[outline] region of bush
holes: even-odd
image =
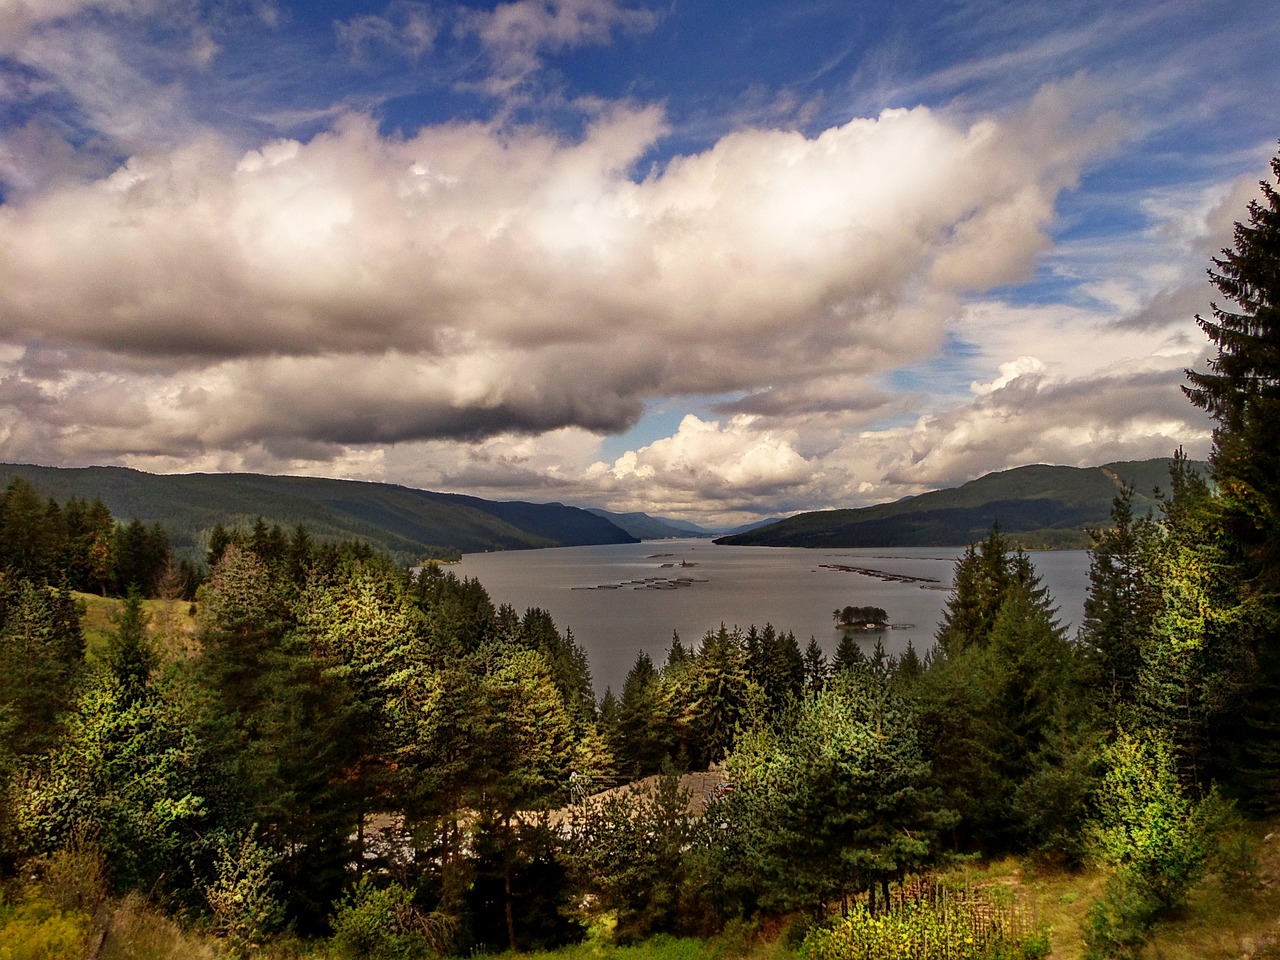
[[[1139,957],[1151,926],[1162,910],[1161,901],[1150,892],[1149,886],[1141,877],[1123,870],[1111,879],[1103,893],[1091,907],[1086,917],[1083,928],[1086,960],[1128,960]]]
[[[337,956],[345,960],[411,960],[430,956],[429,944],[418,929],[420,918],[413,906],[411,891],[396,883],[380,889],[365,875],[342,900],[334,917],[332,945]]]
[[[1024,914],[1013,905],[999,905],[981,889],[948,893],[933,900],[909,901],[892,910],[872,915],[864,904],[857,904],[848,916],[830,928],[813,930],[805,939],[799,951],[800,960],[888,960],[904,956],[919,960],[1032,960],[1049,956],[1048,931],[1032,928]]]
[[[220,836],[215,880],[204,888],[205,898],[213,915],[215,928],[225,939],[233,955],[241,957],[261,945],[267,933],[281,921],[283,911],[275,895],[275,882],[270,878],[274,860],[270,852],[255,842],[250,833],[236,839]]]
[[[0,960],[80,960],[85,954],[91,919],[77,911],[63,911],[47,899],[37,896],[30,896],[14,907],[0,908]]]

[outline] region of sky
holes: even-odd
[[[1280,138],[1280,21],[1273,0],[734,0],[517,0],[501,3],[244,0],[0,0],[0,460],[66,466],[117,464],[160,473],[242,471],[377,480],[504,500],[557,501],[726,526],[804,510],[872,505],[1031,462],[1085,466],[1210,449],[1211,423],[1181,394],[1184,372],[1213,354],[1195,319],[1216,296],[1205,272],[1258,192]]]

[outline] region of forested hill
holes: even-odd
[[[251,524],[257,517],[289,528],[302,523],[314,537],[340,539],[358,538],[404,562],[460,552],[634,542],[634,538],[613,524],[584,510],[556,503],[497,502],[471,497],[429,492],[391,484],[317,478],[239,474],[156,475],[121,467],[56,468],[31,465],[0,464],[0,487],[21,476],[42,494],[59,500],[100,498],[113,515],[164,525],[178,553],[200,553],[207,532],[215,524]]]
[[[713,537],[713,532],[689,522],[656,517],[640,512],[618,514],[597,508],[587,508],[588,512],[608,520],[633,536],[643,540]]]
[[[1026,548],[1084,548],[1090,544],[1086,528],[1106,526],[1113,499],[1125,483],[1134,488],[1134,511],[1140,514],[1155,508],[1154,490],[1169,491],[1169,458],[1115,463],[1091,468],[1032,465],[989,474],[956,488],[941,490],[861,509],[842,509],[803,513],[748,532],[716,539],[720,544],[807,547],[871,547],[956,546],[980,541],[995,522]],[[1207,464],[1193,462],[1192,467],[1207,475]]]

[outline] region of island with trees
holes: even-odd
[[[883,608],[872,606],[856,606],[848,605],[833,612],[833,618],[838,629],[847,630],[867,629],[866,630],[884,629],[889,625],[888,614]]]

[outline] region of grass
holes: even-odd
[[[1158,927],[1143,955],[1144,960],[1232,960],[1280,960],[1280,837],[1263,840],[1280,821],[1243,828],[1258,855],[1253,871],[1221,870],[1205,879],[1182,915],[1168,920]],[[1016,857],[991,862],[966,864],[950,872],[947,881],[969,886],[1004,886],[1024,905],[1035,922],[1051,928],[1052,960],[1080,960],[1083,950],[1079,928],[1094,898],[1101,892],[1106,876],[1098,870],[1067,871],[1038,866]],[[613,944],[608,924],[601,924],[584,942],[554,951],[488,955],[494,960],[660,960],[792,960],[797,955],[783,944],[781,924],[762,932],[756,924],[731,924],[721,936],[707,940],[661,936],[626,946]],[[99,960],[212,960],[221,953],[220,944],[198,932],[185,929],[136,897],[106,902],[96,910],[95,929],[106,932]],[[296,942],[285,939],[252,954],[259,960],[317,960],[332,956],[323,942]]]
[[[1146,960],[1224,960],[1255,956],[1256,960],[1280,960],[1280,820],[1243,825],[1227,840],[1226,848],[1237,852],[1225,858],[1230,862],[1216,864],[1194,892],[1187,909],[1157,925],[1143,955]],[[1008,885],[1027,906],[1035,920],[1050,927],[1053,960],[1081,960],[1084,951],[1080,928],[1093,902],[1105,886],[1106,873],[1094,868],[1070,871],[1035,864],[1025,859],[1011,858],[989,863],[965,865],[955,872],[973,883],[995,882]]]
[[[511,960],[518,956],[522,960],[790,960],[795,954],[780,942],[756,937],[754,925],[745,924],[740,928],[730,926],[721,936],[707,940],[658,936],[639,943],[622,946],[615,945],[605,937],[593,936],[581,943],[557,950],[518,954],[506,953],[498,956]]]
[[[172,657],[182,657],[190,654],[194,649],[195,620],[191,615],[192,603],[179,600],[144,600],[143,606],[150,619],[149,632],[161,650]],[[74,592],[73,596],[82,608],[81,625],[86,644],[87,657],[92,661],[100,657],[105,647],[108,636],[115,630],[114,619],[121,606],[121,600],[87,593]]]

